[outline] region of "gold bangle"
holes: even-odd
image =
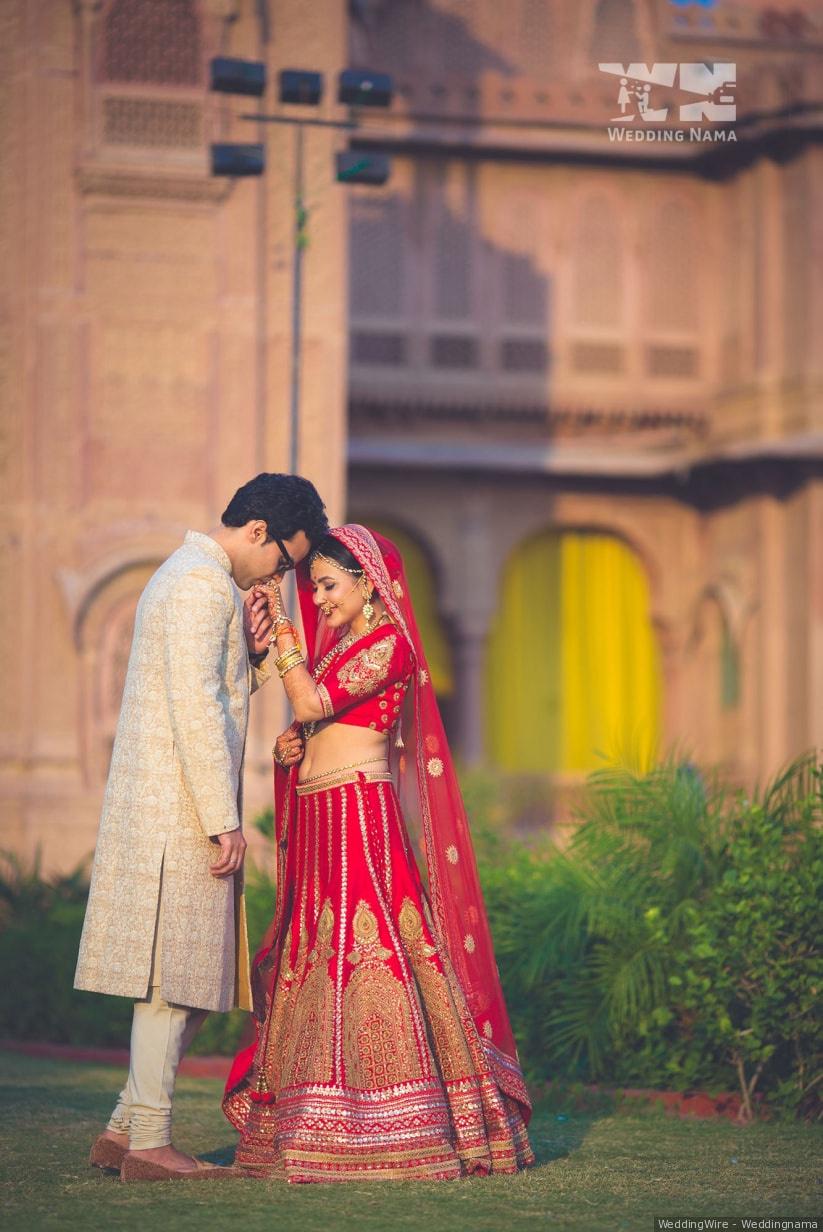
[[[296,665],[304,663],[304,658],[301,652],[300,653],[284,656],[280,659],[276,660],[275,665],[282,677],[283,672]]]
[[[299,644],[289,647],[282,651],[276,651],[275,657],[277,662],[283,659],[292,654],[297,654],[303,657],[303,652],[302,648]]]
[[[289,664],[281,669],[278,669],[279,673],[281,679],[292,670],[296,667],[303,664],[304,660],[301,658]]]
[[[291,646],[276,655],[276,661],[279,662],[293,655],[300,655],[302,658],[302,649],[298,644]]]

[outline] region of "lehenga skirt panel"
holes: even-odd
[[[471,1173],[512,1172],[533,1162],[520,1105],[500,1084],[493,1043],[479,1034],[446,955],[435,944],[429,909],[393,787],[387,776],[369,779],[361,773],[336,786],[301,790],[288,841],[294,844],[290,904],[269,965],[273,976],[251,1068],[225,1095],[223,1110],[241,1134],[235,1162],[250,1171],[278,1174],[297,1182],[379,1179],[451,1179]]]

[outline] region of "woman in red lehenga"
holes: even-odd
[[[257,1042],[237,1056],[226,1089],[223,1110],[241,1134],[235,1163],[253,1173],[280,1175],[293,1182],[387,1179],[452,1179],[468,1174],[509,1173],[534,1162],[526,1131],[530,1108],[502,995],[467,822],[409,597],[400,554],[391,542],[356,524],[333,530],[298,570],[298,591],[310,665],[304,665],[296,631],[283,613],[278,588],[273,586],[277,663],[297,722],[277,740],[275,777],[278,890],[275,918],[253,968]],[[425,889],[410,845],[409,830],[419,837],[428,878]]]

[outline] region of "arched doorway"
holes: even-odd
[[[503,771],[581,775],[603,763],[603,758],[619,758],[642,768],[655,756],[659,731],[661,683],[658,649],[650,618],[648,581],[643,566],[633,551],[617,536],[581,531],[545,531],[522,543],[510,557],[503,574],[499,610],[489,639],[486,674],[486,736],[489,759]]]
[[[411,596],[433,684],[447,729],[451,721],[451,702],[454,692],[454,673],[451,649],[438,603],[437,580],[431,561],[425,549],[415,537],[402,528],[385,519],[368,517],[365,524],[394,542],[402,554]]]

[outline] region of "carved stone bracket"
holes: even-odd
[[[233,181],[222,178],[218,179],[201,172],[185,172],[180,170],[144,169],[88,164],[77,167],[77,182],[82,194],[112,197],[144,197],[218,203],[227,199],[233,188]]]

